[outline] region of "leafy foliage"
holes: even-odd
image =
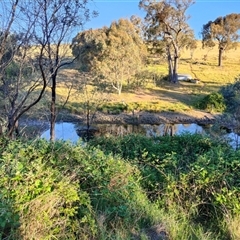
[[[219,112],[224,112],[226,109],[226,105],[224,96],[221,93],[215,92],[212,93],[206,96],[198,103],[198,107],[201,109],[203,109],[212,112],[214,111]]]
[[[34,143],[9,142],[5,144],[5,148],[1,150],[0,186],[1,192],[1,206],[6,220],[1,223],[1,235],[10,237],[11,231],[14,240],[21,236],[25,238],[47,239],[51,238],[64,239],[88,239],[117,227],[119,223],[127,229],[126,234],[130,234],[130,226],[154,223],[159,220],[159,216],[155,215],[159,210],[149,202],[147,196],[143,193],[139,183],[141,176],[137,168],[127,163],[120,158],[108,156],[96,149],[84,150],[81,145],[73,147],[67,143],[57,142],[53,144],[41,140]]]
[[[2,196],[11,202],[14,215],[11,217],[13,222],[18,214],[20,226],[18,230],[19,234],[28,238],[33,238],[40,239],[52,237],[56,237],[59,239],[73,236],[73,229],[78,225],[75,217],[77,213],[78,205],[83,203],[83,199],[87,203],[88,199],[86,193],[78,190],[77,181],[70,176],[60,174],[58,170],[53,168],[47,164],[46,160],[50,157],[46,150],[47,145],[41,144],[37,147],[41,147],[40,152],[37,152],[35,146],[25,144],[21,144],[17,142],[12,142],[7,145],[5,150],[1,154],[1,168],[0,177],[1,175],[0,185]],[[80,195],[82,202],[80,204]]]
[[[226,102],[227,111],[232,113],[236,112],[238,107],[239,107],[240,101],[239,97],[240,95],[240,83],[239,78],[236,78],[235,82],[222,87],[220,90],[221,93],[224,98],[225,104]]]
[[[143,64],[145,54],[145,46],[138,32],[139,32],[137,26],[127,19],[120,19],[121,20],[112,23],[109,28],[105,27],[100,29],[84,31],[80,33],[73,39],[71,47],[74,56],[78,58],[79,67],[83,71],[90,72],[90,71],[103,81],[104,80],[109,83],[120,94],[121,94],[123,83],[131,79]]]
[[[0,232],[1,236],[8,239],[49,239],[53,238],[62,239],[131,239],[134,235],[138,237],[146,235],[143,229],[147,229],[152,225],[164,223],[164,229],[172,239],[176,239],[181,234],[186,240],[195,237],[199,239],[226,239],[237,234],[233,224],[240,214],[239,194],[240,190],[240,172],[239,151],[235,151],[227,145],[214,141],[207,136],[185,134],[180,136],[149,138],[143,136],[131,135],[119,138],[97,138],[90,141],[87,146],[83,147],[81,142],[75,146],[65,142],[48,142],[40,140],[32,142],[10,141],[1,138],[0,159],[0,179],[1,199]],[[227,221],[231,217],[232,221]]]
[[[119,154],[138,166],[143,176],[142,185],[151,200],[157,202],[161,208],[167,209],[178,208],[188,212],[190,219],[213,231],[220,232],[224,235],[229,234],[219,226],[224,218],[224,214],[239,214],[239,178],[238,174],[240,163],[238,157],[239,152],[235,152],[229,147],[213,141],[209,138],[198,135],[186,135],[170,137],[159,137],[151,140],[141,136],[129,136],[118,139],[94,139],[91,144],[97,145],[107,153]]]

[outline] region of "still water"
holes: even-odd
[[[139,125],[119,124],[99,124],[95,126],[94,130],[98,129],[94,133],[95,136],[107,136],[111,135],[116,136],[122,136],[133,133],[138,134],[142,134],[149,137],[152,137],[168,135],[178,135],[184,133],[190,133],[192,134],[197,133],[204,134],[209,131],[209,126],[204,127],[193,123],[194,124],[165,124],[155,125],[143,124]],[[77,133],[79,129],[84,129],[84,126],[71,123],[67,122],[55,123],[55,139],[60,140],[69,141],[76,144],[79,140],[82,141],[81,137]],[[232,132],[227,134],[221,134],[221,138],[227,140],[233,148],[238,148],[240,143],[240,136]],[[41,138],[49,140],[50,138],[50,129],[42,133]]]
[[[173,124],[175,125],[169,124],[153,125],[143,124],[138,126],[125,124],[120,125],[118,124],[99,124],[96,126],[98,130],[94,135],[101,136],[108,135],[121,136],[126,135],[132,133],[136,133],[143,134],[150,137],[180,134],[185,132],[194,133],[204,133],[205,131],[203,127],[196,124]],[[64,140],[73,142],[77,142],[79,140],[79,136],[77,133],[77,129],[81,129],[82,126],[76,125],[72,123],[67,122],[55,123],[55,139],[60,140]],[[41,136],[41,138],[50,139],[50,130],[46,130]]]
[[[154,137],[158,136],[171,135],[186,133],[190,133],[192,134],[197,133],[204,134],[209,132],[209,126],[204,127],[193,123],[194,124],[165,124],[155,125],[143,124],[139,125],[119,124],[99,124],[95,126],[97,130],[94,134],[96,136],[107,136],[111,135],[116,136],[122,136],[133,133],[138,134],[142,134],[149,137]],[[67,122],[55,123],[55,139],[60,140],[69,141],[76,144],[79,140],[82,141],[82,138],[76,133],[80,129],[84,129],[84,126],[71,123]],[[226,139],[234,149],[239,148],[240,144],[240,136],[232,132],[227,134],[221,134],[221,139]],[[41,138],[49,140],[50,138],[50,129],[42,133]]]
[[[61,140],[70,141],[74,143],[75,143],[79,140],[79,136],[77,134],[75,125],[72,123],[64,122],[60,122],[62,123],[56,123],[55,126],[55,139],[57,140]],[[41,135],[41,139],[42,138],[49,140],[50,138],[50,129],[46,131]]]

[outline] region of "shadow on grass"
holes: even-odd
[[[151,94],[156,96],[155,99],[161,101],[165,101],[171,103],[182,103],[189,106],[190,107],[194,107],[196,106],[196,102],[205,96],[205,94],[203,94],[197,93],[199,94],[191,93],[184,93],[175,91],[165,90],[157,89],[159,90],[151,90]]]
[[[154,100],[163,101],[174,103],[182,103],[187,105],[190,107],[195,107],[197,102],[205,96],[211,92],[218,91],[219,87],[213,84],[196,85],[190,84],[191,85],[173,84],[168,84],[160,88],[154,88],[156,89],[149,88],[147,89],[148,93],[148,94],[152,96]]]

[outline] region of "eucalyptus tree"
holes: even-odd
[[[218,66],[222,66],[222,56],[224,51],[230,49],[235,48],[240,37],[240,14],[233,13],[223,17],[219,17],[213,21],[209,21],[207,24],[203,25],[202,34],[202,39],[203,47],[214,47],[216,44],[218,47]]]
[[[90,72],[109,85],[119,93],[117,94],[121,94],[124,81],[128,80],[130,78],[140,69],[144,62],[144,57],[146,53],[146,49],[142,39],[136,26],[128,19],[120,19],[120,20],[112,22],[109,28],[105,27],[98,29],[81,32],[72,40],[72,50],[73,54],[78,60],[80,70]]]
[[[142,0],[138,3],[140,8],[146,11],[145,22],[145,33],[147,40],[153,43],[153,46],[158,46],[161,52],[165,52],[167,56],[170,80],[175,83],[177,82],[177,78],[178,64],[181,50],[186,47],[194,41],[194,35],[193,31],[189,26],[187,22],[189,18],[186,12],[188,9],[194,2],[193,0],[164,0],[160,1],[150,0]]]

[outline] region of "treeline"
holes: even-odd
[[[240,213],[239,193],[240,187],[240,174],[239,150],[235,151],[227,143],[214,141],[206,136],[185,134],[180,136],[149,138],[143,136],[131,135],[120,138],[97,138],[91,141],[84,147],[81,142],[75,145],[64,142],[58,142],[52,143],[41,140],[30,142],[12,141],[2,138],[0,144],[0,187],[1,191],[0,200],[1,213],[0,218],[0,239],[145,239],[149,237],[156,237],[166,239],[238,239],[240,235],[239,229]]]

